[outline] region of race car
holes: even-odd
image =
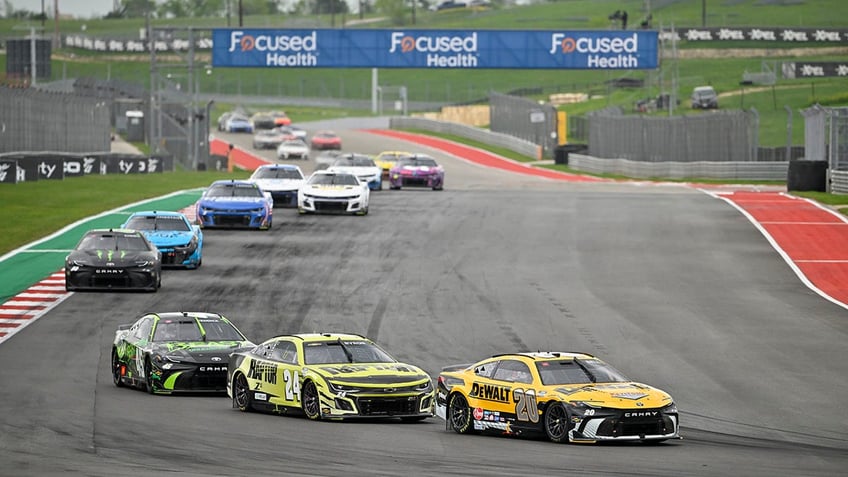
[[[325,212],[344,213],[359,215],[367,215],[369,206],[370,190],[367,186],[361,183],[355,175],[342,172],[332,172],[328,170],[319,170],[313,172],[298,192],[298,210],[300,214]]]
[[[254,171],[248,181],[256,183],[262,190],[271,194],[274,207],[297,207],[297,202],[298,190],[305,183],[305,178],[301,169],[297,165],[281,164],[269,164],[261,166]]]
[[[363,154],[349,153],[338,156],[333,164],[328,170],[334,172],[344,172],[356,175],[358,179],[372,190],[382,190],[382,172],[371,157]]]
[[[221,227],[234,228],[253,228],[263,230],[269,230],[272,226],[273,200],[271,194],[263,191],[258,185],[250,181],[234,180],[219,180],[212,183],[204,192],[196,204],[196,211],[197,223],[203,228]]]
[[[254,149],[275,149],[284,141],[290,137],[275,128],[273,129],[264,129],[257,131],[254,135],[252,145]]]
[[[161,287],[161,252],[140,231],[124,229],[94,229],[85,233],[77,245],[66,257],[64,269],[66,291],[91,290],[140,290],[155,292]]]
[[[389,172],[390,185],[390,189],[399,189],[410,186],[417,187],[428,187],[434,190],[442,190],[444,185],[444,177],[445,173],[443,167],[438,164],[434,158],[423,154],[414,154],[399,159]]]
[[[278,336],[262,343],[251,350],[233,353],[230,358],[227,374],[227,391],[235,408],[245,411],[255,410],[280,414],[301,413],[311,420],[381,417],[396,417],[406,421],[419,421],[434,415],[434,390],[430,376],[417,367],[399,362],[371,340],[354,334],[315,333]]]
[[[319,131],[312,136],[311,141],[311,147],[316,150],[335,149],[341,150],[341,138],[334,132],[324,130],[326,131]]]
[[[377,165],[382,169],[382,174],[384,179],[388,179],[390,170],[395,164],[399,158],[413,155],[412,153],[403,151],[383,151],[376,156],[374,160]]]
[[[302,139],[289,139],[283,141],[277,148],[276,153],[279,160],[299,159],[308,160],[310,148]]]
[[[132,214],[124,223],[121,228],[141,231],[147,239],[159,249],[163,267],[171,266],[195,269],[202,265],[202,255],[203,235],[199,226],[191,223],[189,219],[183,214],[178,212],[158,211],[140,211]]]
[[[678,410],[671,396],[665,392],[642,383],[630,381],[610,365],[589,354],[569,352],[529,352],[497,355],[473,364],[449,366],[442,370],[437,381],[437,415],[446,419],[446,426],[461,434],[477,431],[488,431],[509,435],[534,434],[546,435],[553,442],[595,443],[601,441],[630,441],[657,442],[679,438]]]
[[[249,119],[245,116],[233,113],[227,116],[222,125],[219,129],[226,132],[238,132],[251,133],[255,130]]]
[[[290,117],[286,113],[282,111],[272,111],[268,113],[274,120],[275,126],[287,126],[291,125],[292,121]]]
[[[226,392],[227,366],[230,354],[255,347],[229,320],[220,314],[200,312],[145,313],[132,324],[122,325],[116,331],[111,352],[111,365],[113,382],[117,387],[130,386],[141,388],[152,394],[170,394],[176,392],[215,392],[222,393]]]

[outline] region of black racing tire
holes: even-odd
[[[117,350],[113,347],[111,360],[112,372],[113,383],[118,387],[124,387],[124,384],[121,378],[120,374],[120,370],[121,364],[118,359]]]
[[[544,426],[548,439],[555,443],[565,443],[569,441],[570,419],[568,411],[562,403],[558,402],[551,402],[545,411],[544,416]]]
[[[152,377],[152,373],[151,372],[152,368],[149,357],[145,359],[144,364],[145,378],[144,385],[145,391],[151,394],[155,394]]]
[[[448,425],[456,432],[460,434],[465,434],[470,432],[472,428],[472,412],[465,397],[461,394],[457,392],[450,395],[447,408],[447,413]]]
[[[320,420],[321,416],[320,409],[320,398],[318,392],[317,387],[313,381],[309,380],[303,383],[301,391],[302,397],[302,409],[306,417],[311,420]]]
[[[252,397],[247,380],[244,374],[238,373],[233,379],[232,388],[231,392],[233,397],[233,402],[234,406],[243,412],[249,412],[253,410]]]

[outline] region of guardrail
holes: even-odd
[[[829,182],[830,188],[829,192],[836,194],[848,194],[848,171],[830,170],[829,173]]]
[[[585,155],[571,153],[569,157],[568,165],[572,168],[579,171],[597,174],[605,173],[621,175],[634,178],[662,178],[677,179],[692,178],[746,180],[769,180],[782,181],[787,179],[789,162],[741,162],[737,161],[709,162],[676,162],[672,161],[654,162],[647,162],[618,159],[598,158]]]
[[[497,133],[467,125],[457,123],[438,121],[429,119],[409,117],[391,117],[390,122],[390,129],[420,129],[428,131],[459,136],[468,139],[487,144],[504,148],[512,151],[538,160],[542,158],[542,148],[534,143],[505,134]]]

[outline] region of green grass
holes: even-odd
[[[506,8],[501,6],[486,10],[462,9],[438,12],[417,9],[413,26],[411,9],[401,17],[404,26],[423,28],[547,29],[608,28],[620,26],[609,21],[608,16],[616,10],[626,10],[629,15],[629,26],[636,28],[647,13],[646,6],[652,5],[653,26],[700,27],[705,20],[706,26],[776,26],[799,27],[848,27],[848,18],[834,12],[844,12],[844,0],[823,0],[789,1],[764,5],[760,0],[706,0],[706,18],[702,18],[702,2],[697,0],[662,1],[628,0],[562,0],[552,2]],[[105,20],[79,19],[62,19],[59,24],[62,32],[83,32],[94,35],[107,34],[124,37],[138,37],[139,30],[145,27],[144,18]],[[243,17],[243,26],[257,28],[329,28],[334,24],[332,15],[276,15],[247,15]],[[227,17],[212,18],[151,19],[151,26],[158,27],[227,28]],[[388,20],[347,26],[349,28],[390,28],[398,25]],[[13,27],[22,27],[28,23],[17,20],[0,19],[0,32],[8,32]],[[335,27],[340,27],[343,21],[358,20],[358,14],[335,15]],[[51,18],[44,27],[49,34],[56,26]],[[228,26],[238,27],[238,18],[233,14]],[[368,14],[365,18],[376,19],[386,16],[379,13]],[[41,27],[40,22],[31,22],[33,26]]]
[[[249,176],[249,172],[239,171],[231,173],[211,172],[174,172],[151,175],[95,175],[65,179],[61,181],[44,180],[0,186],[0,203],[5,204],[0,209],[0,223],[4,223],[4,233],[0,234],[0,255],[42,237],[78,220],[108,210],[141,200],[157,197],[174,191],[203,187],[218,179],[245,178]]]

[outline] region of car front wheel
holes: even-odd
[[[544,415],[544,424],[546,433],[548,437],[552,442],[559,443],[567,442],[570,423],[568,412],[562,404],[558,402],[554,402],[549,405]]]
[[[316,420],[320,419],[320,400],[317,388],[313,381],[307,381],[303,383],[302,392],[302,409],[307,418],[311,420]]]

